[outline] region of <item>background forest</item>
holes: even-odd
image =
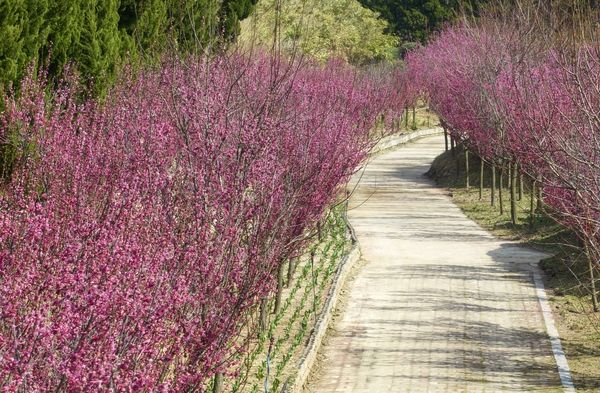
[[[363,63],[398,57],[398,46],[408,42],[425,42],[429,34],[455,18],[455,12],[463,7],[455,0],[337,0],[333,1],[279,0],[114,0],[99,1],[75,0],[67,2],[55,0],[1,0],[0,8],[0,84],[6,87],[11,83],[16,86],[23,76],[27,66],[34,58],[47,61],[51,77],[59,75],[68,61],[76,63],[80,73],[94,80],[94,92],[103,93],[106,84],[114,83],[116,68],[125,61],[163,52],[168,49],[186,53],[198,51],[232,42],[241,34],[243,42],[259,43],[270,47],[277,19],[277,33],[283,47],[297,46],[305,53],[323,60],[333,54],[354,63]],[[256,8],[257,13],[241,27],[240,22],[248,18]]]
[[[6,87],[8,83],[20,81],[29,62],[33,59],[50,59],[48,64],[51,76],[60,74],[68,61],[75,62],[82,74],[94,79],[97,91],[101,91],[105,83],[114,81],[116,68],[125,59],[135,59],[146,54],[165,49],[168,44],[176,44],[176,49],[183,52],[193,51],[219,39],[229,40],[239,32],[239,21],[245,18],[253,11],[256,0],[226,0],[222,1],[206,0],[122,0],[75,0],[66,2],[55,0],[3,0],[0,5],[0,82]]]

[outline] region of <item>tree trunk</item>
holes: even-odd
[[[455,158],[455,142],[453,138],[451,136],[450,138],[450,144],[453,158],[454,156]]]
[[[412,128],[415,129],[417,128],[416,123],[416,109],[414,106],[412,109]]]
[[[266,298],[262,298],[264,299],[261,299],[259,310],[260,314],[259,319],[259,326],[260,332],[265,332],[267,323],[267,302]]]
[[[499,194],[499,204],[500,214],[501,216],[504,212],[503,199],[503,188],[504,170],[504,166],[502,165],[500,169],[499,182],[499,190],[498,188]]]
[[[466,180],[466,188],[468,191],[470,187],[469,180],[469,153],[467,149],[465,149],[465,162]]]
[[[297,259],[293,258],[290,258],[288,262],[288,266],[287,277],[286,287],[290,287],[293,277],[295,269],[295,264],[296,266],[295,260]]]
[[[443,128],[444,132],[445,148],[446,153],[449,149],[448,144],[448,133],[446,129],[447,128]]]
[[[599,308],[597,294],[595,286],[594,271],[594,266],[590,258],[589,260],[590,276],[591,283],[592,297],[593,307],[595,312],[599,312]]]
[[[516,196],[517,182],[516,165],[512,163],[509,163],[510,173],[511,177],[510,184],[511,206],[511,221],[513,225],[516,225],[517,219],[517,203]]]
[[[496,169],[495,165],[492,164],[492,175],[491,194],[491,206],[495,206],[496,183]]]
[[[223,373],[221,372],[217,372],[214,376],[213,386],[212,393],[222,393],[223,389]]]
[[[314,272],[314,258],[315,254],[314,252],[315,251],[311,252],[311,270],[312,280],[313,300],[313,310],[315,325],[315,327],[317,322],[316,303],[316,278]]]
[[[275,298],[275,302],[273,310],[273,314],[278,314],[281,308],[282,296],[283,289],[283,285],[284,267],[285,265],[282,261],[279,265],[277,272],[277,289]]]
[[[542,203],[543,192],[541,184],[541,182],[538,182],[537,191],[537,210],[540,212],[542,212],[543,208]]]
[[[536,184],[535,180],[532,179],[531,185],[530,196],[530,218],[529,216],[530,221],[529,226],[530,224],[530,230],[534,230],[535,205],[535,192]]]
[[[586,255],[588,260],[588,264],[590,272],[591,293],[594,312],[598,312],[599,308],[596,289],[595,287],[594,270],[594,264],[592,258],[592,256],[589,250],[589,248],[586,241],[585,249],[586,247]]]
[[[518,197],[518,201],[522,201],[523,197],[523,176],[522,174],[518,174],[518,189],[519,193]]]
[[[350,192],[347,188],[346,190],[345,208],[344,211],[344,219],[347,223],[348,219],[348,208],[349,202]]]
[[[408,122],[409,120],[408,107],[405,107],[405,129],[409,130],[408,129]]]
[[[482,200],[483,192],[484,173],[485,163],[483,159],[481,157],[480,159],[480,165],[479,184],[479,200]]]

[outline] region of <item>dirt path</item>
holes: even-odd
[[[348,302],[345,310],[331,330],[324,346],[318,373],[313,376],[305,392],[558,392],[562,390],[535,289],[531,265],[545,255],[506,241],[495,239],[465,217],[444,192],[423,176],[432,161],[443,149],[443,137],[431,137],[381,156],[370,164],[350,202],[349,216],[361,245],[365,263],[347,289]]]

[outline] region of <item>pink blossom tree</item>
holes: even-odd
[[[301,67],[262,55],[253,60],[234,55],[220,58],[166,58],[159,67],[148,67],[122,77],[101,106],[86,98],[73,75],[60,83],[57,90],[48,89],[44,76],[26,78],[20,97],[5,96],[9,108],[1,115],[0,141],[20,154],[0,196],[0,388],[6,392],[161,391],[181,392],[204,391],[208,380],[218,371],[236,372],[235,356],[245,351],[248,337],[256,329],[249,318],[261,300],[275,289],[274,271],[283,260],[300,252],[314,226],[374,144],[370,131],[380,113],[392,113],[401,102],[401,93],[389,78],[370,78],[339,64]]]

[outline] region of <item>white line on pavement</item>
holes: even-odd
[[[552,349],[557,365],[559,374],[565,393],[575,393],[575,388],[571,376],[569,368],[565,354],[562,348],[561,342],[558,331],[555,326],[551,308],[546,294],[539,269],[537,265],[531,264],[533,272],[533,277],[536,288],[537,296],[541,306],[542,312],[546,327],[547,333],[550,339]]]

